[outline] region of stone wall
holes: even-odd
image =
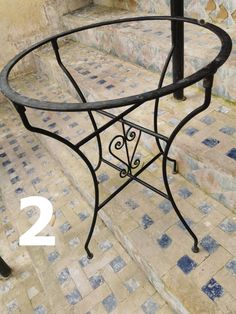
[[[39,0],[35,1],[29,0],[12,0],[8,1],[4,0],[0,0],[0,60],[0,69],[13,57],[19,52],[30,45],[51,34],[61,32],[63,28],[61,16],[70,11],[77,9],[90,3],[92,0]],[[28,72],[32,69],[33,63],[32,59],[26,58],[24,63],[19,64],[14,73],[15,76],[22,73]]]
[[[227,27],[231,26],[236,24],[236,0],[185,0],[185,15],[196,18],[203,18],[211,22],[223,24]],[[170,0],[145,0],[147,1],[139,0],[94,0],[94,3],[114,7],[121,8],[134,11],[143,11],[152,12],[159,15],[169,15],[170,9]]]

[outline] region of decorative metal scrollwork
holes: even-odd
[[[129,127],[126,131],[124,124],[122,124],[123,134],[124,135],[116,135],[111,141],[109,145],[109,150],[110,154],[124,165],[126,167],[120,169],[120,177],[123,178],[127,176],[127,174],[132,174],[132,170],[133,170],[139,167],[140,163],[140,158],[139,158],[135,156],[136,152],[140,139],[141,135],[141,131],[136,129],[132,127]],[[124,160],[120,157],[115,152],[120,150],[125,147],[126,156],[126,160]],[[131,155],[131,153],[129,148],[128,145],[129,142],[133,142],[136,138],[136,142]]]

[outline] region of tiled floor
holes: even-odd
[[[14,109],[8,103],[3,103],[0,110],[1,141],[0,154],[1,159],[0,172],[1,176],[0,213],[0,232],[1,254],[13,269],[13,275],[7,280],[0,280],[0,313],[7,313],[41,314],[58,313],[124,313],[173,313],[165,302],[151,285],[142,271],[121,246],[108,229],[99,218],[92,246],[95,256],[92,261],[87,260],[83,246],[87,233],[91,218],[92,211],[83,198],[66,177],[53,158],[34,135],[25,130],[18,118]],[[39,213],[37,209],[33,207],[20,211],[20,199],[29,196],[38,195],[46,197],[52,202],[56,218],[54,226],[48,225],[41,234],[56,236],[56,247],[19,247],[19,236],[35,222]]]
[[[236,286],[235,267],[236,248],[235,243],[236,229],[235,215],[217,202],[178,175],[170,175],[169,180],[178,205],[187,220],[200,239],[200,254],[195,254],[191,252],[192,241],[180,223],[170,204],[141,186],[132,184],[114,199],[100,212],[102,218],[123,245],[146,273],[149,279],[160,293],[171,302],[172,306],[181,313],[181,305],[191,313],[203,313],[207,308],[207,313],[234,313],[236,306],[235,284]],[[31,259],[37,271],[42,271],[40,278],[43,287],[49,285],[52,290],[48,290],[49,305],[43,303],[37,304],[34,308],[41,305],[48,306],[54,302],[54,291],[60,291],[60,295],[64,295],[56,305],[58,312],[65,306],[70,312],[72,308],[90,310],[93,304],[95,311],[115,311],[127,313],[126,305],[131,302],[131,309],[138,302],[137,308],[142,312],[153,313],[157,312],[158,302],[151,300],[145,303],[150,296],[142,292],[130,302],[124,295],[138,285],[132,278],[125,277],[125,284],[120,284],[118,291],[111,288],[117,286],[109,281],[117,275],[121,275],[129,263],[134,265],[129,256],[116,241],[109,231],[99,221],[99,227],[91,243],[92,250],[95,254],[95,259],[88,263],[82,246],[91,216],[91,210],[85,201],[78,201],[78,194],[64,176],[59,174],[54,162],[35,137],[27,134],[10,111],[11,119],[7,118],[2,122],[3,139],[8,142],[4,145],[2,165],[5,173],[3,196],[6,208],[19,208],[18,202],[10,196],[13,189],[19,198],[26,194],[32,195],[36,192],[46,196],[52,200],[57,218],[54,227],[45,232],[55,233],[60,241],[55,249],[34,249],[27,259],[29,265]],[[68,136],[73,142],[88,131],[88,120],[86,116],[70,113],[50,113],[28,110],[31,118],[35,125],[42,124],[55,132]],[[73,182],[80,183],[76,186],[91,205],[93,201],[92,183],[82,163],[54,141],[47,141],[45,137],[39,137],[53,156],[60,162],[64,171],[71,176]],[[102,167],[99,176],[102,197],[108,194],[121,183],[122,179],[109,169]],[[91,290],[98,285],[101,290],[101,298],[94,305],[95,292],[84,297],[82,288],[79,284],[81,271],[70,269],[70,264],[81,267],[89,283],[84,286]],[[158,164],[151,166],[143,177],[148,181],[155,181],[160,189],[163,185]],[[11,225],[4,236],[10,244],[6,258],[12,254],[12,235],[15,250],[21,249],[17,247],[17,237]],[[49,86],[46,97],[70,97]],[[22,212],[17,222],[20,231],[27,225]],[[139,155],[146,160],[150,153],[142,146]],[[103,291],[101,287],[106,287],[105,271],[111,289]],[[97,146],[92,145],[87,152],[93,156]],[[30,210],[25,214],[32,222],[34,211]],[[31,153],[27,158],[34,158],[30,164],[25,160],[27,151]],[[31,76],[26,84],[30,88],[34,86]],[[106,144],[117,129],[115,129],[104,140]],[[41,79],[43,96],[47,83]],[[110,241],[114,244],[104,255],[101,251],[110,247]],[[153,294],[154,288],[145,279],[146,283]],[[163,313],[168,313],[169,309],[163,304]],[[47,277],[47,267],[54,271]],[[63,256],[69,256],[73,257],[64,260]],[[102,267],[109,268],[108,273]],[[4,286],[3,290],[12,290]],[[81,232],[76,228],[81,225]],[[12,167],[14,160],[17,166]],[[146,300],[143,299],[143,294],[147,296]],[[35,289],[29,291],[34,294]],[[12,134],[18,134],[17,138]],[[46,171],[46,167],[52,170]],[[113,252],[115,246],[117,251]],[[21,141],[20,146],[17,141]]]
[[[59,143],[43,136],[35,136],[25,130],[8,104],[0,107],[1,120],[0,124],[1,138],[1,203],[0,207],[1,223],[1,253],[14,269],[14,276],[0,284],[0,301],[4,307],[3,313],[128,313],[172,313],[162,297],[179,313],[236,313],[236,223],[235,210],[236,199],[235,162],[235,126],[236,106],[214,97],[210,108],[190,122],[180,133],[176,141],[173,152],[177,159],[180,173],[185,176],[169,174],[170,185],[176,201],[187,222],[200,239],[200,251],[197,255],[191,251],[192,241],[179,221],[170,203],[138,184],[131,184],[100,211],[100,218],[90,247],[96,257],[91,261],[87,260],[83,247],[91,219],[94,199],[92,181],[81,160]],[[140,93],[156,88],[158,75],[137,66],[74,42],[69,42],[60,50],[67,65],[89,100],[116,98]],[[36,62],[42,75],[30,75],[12,84],[25,95],[45,100],[74,101],[72,90],[56,67],[49,51],[37,53]],[[52,201],[56,218],[55,224],[46,228],[43,233],[57,236],[56,247],[28,248],[18,246],[19,237],[36,219],[38,212],[33,208],[23,211],[19,211],[19,199],[31,195],[43,195]],[[34,126],[41,126],[75,143],[92,129],[87,115],[83,113],[58,113],[27,109],[27,113]],[[185,115],[202,103],[202,93],[192,88],[186,90],[187,101],[179,103],[168,97],[162,100],[160,111],[160,132],[168,135]],[[115,171],[102,166],[98,174],[101,199],[113,192],[123,181]],[[143,162],[147,161],[156,149],[156,144],[142,135],[137,155]],[[156,184],[159,189],[163,189],[160,161],[148,168],[142,178]],[[145,106],[145,112],[137,110],[131,118],[149,127],[154,107],[149,101]],[[108,144],[120,130],[118,124],[102,137],[104,145],[104,156],[108,157]],[[97,147],[93,140],[87,147],[88,156],[96,163]],[[104,124],[104,118],[97,117],[98,125]],[[50,81],[45,79],[45,73]]]

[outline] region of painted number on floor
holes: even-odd
[[[38,219],[31,228],[22,235],[20,236],[19,241],[19,245],[22,246],[54,246],[55,244],[55,237],[53,236],[38,236],[36,235],[40,232],[48,225],[52,218],[53,214],[53,207],[50,201],[44,197],[38,196],[32,196],[21,199],[20,204],[20,210],[22,210],[28,207],[34,206],[40,209],[40,215]]]

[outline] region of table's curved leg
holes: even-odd
[[[160,77],[158,85],[158,89],[160,89],[162,87],[165,77],[171,58],[172,58],[175,47],[173,44],[168,54],[163,67]],[[154,130],[157,134],[158,132],[158,123],[159,99],[158,97],[155,101],[154,110],[154,121],[153,119]],[[173,174],[176,174],[178,171],[177,167],[177,163],[175,159],[173,159],[168,156],[167,158],[169,161],[173,163]],[[156,139],[156,143],[159,150],[163,155],[164,151],[161,145],[160,139],[157,136]]]
[[[159,103],[159,99],[158,97],[155,101],[154,112],[154,130],[157,134],[158,132],[158,117]],[[168,156],[167,155],[167,159],[171,162],[173,163],[173,174],[174,174],[178,173],[177,162],[176,160]],[[159,150],[163,155],[164,153],[164,151],[161,145],[160,140],[160,139],[156,137],[156,143]]]
[[[83,103],[87,103],[87,101],[82,91],[68,69],[66,67],[62,61],[59,51],[59,48],[56,37],[51,42],[56,58],[57,62],[59,66],[62,70],[67,78],[68,78],[75,90],[79,96]],[[96,166],[94,171],[98,170],[101,165],[102,159],[102,148],[100,135],[99,132],[96,136],[98,149],[99,154],[98,157],[98,161]],[[88,110],[89,117],[95,132],[98,129],[96,121],[92,112]]]
[[[99,193],[98,182],[96,174],[96,168],[95,170],[92,164],[81,150],[75,145],[70,142],[64,138],[58,135],[47,130],[32,126],[29,122],[27,117],[25,113],[26,109],[22,106],[20,106],[14,103],[14,105],[20,116],[25,128],[32,132],[42,134],[55,139],[63,143],[72,149],[75,153],[81,157],[81,158],[86,164],[91,174],[93,181],[95,193],[95,200],[93,217],[92,222],[88,236],[85,245],[85,249],[88,255],[89,260],[90,259],[94,256],[93,255],[89,249],[88,246],[92,237],[96,222],[99,206]]]
[[[162,163],[162,168],[164,184],[170,201],[177,215],[183,224],[186,229],[192,237],[194,241],[194,246],[193,244],[192,251],[195,253],[199,252],[198,241],[198,239],[181,214],[174,200],[169,184],[167,174],[167,165],[168,153],[172,143],[178,133],[187,122],[189,121],[195,116],[206,109],[210,105],[211,97],[211,91],[213,80],[213,76],[211,76],[204,79],[204,83],[203,85],[205,89],[205,97],[203,105],[202,105],[194,110],[183,119],[174,130],[169,138],[169,139],[165,148]]]
[[[1,275],[6,278],[9,277],[12,271],[10,267],[7,264],[1,257],[0,255],[0,275]]]

